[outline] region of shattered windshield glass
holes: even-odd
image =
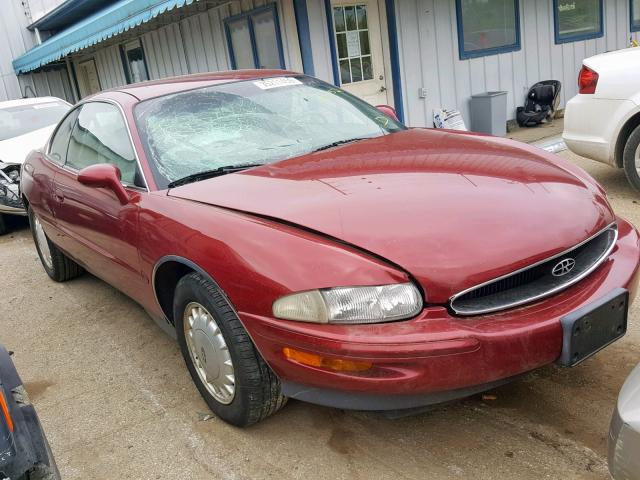
[[[159,186],[164,189],[169,183],[193,174],[236,165],[270,163],[312,152],[328,145],[353,139],[377,137],[407,128],[363,101],[333,86],[312,78],[301,77],[281,77],[234,82],[167,95],[141,102],[135,109],[136,122],[150,163]]]

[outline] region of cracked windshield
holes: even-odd
[[[225,167],[271,163],[356,139],[375,137],[403,130],[404,126],[384,115],[374,107],[329,84],[306,77],[278,77],[274,78],[229,83],[151,99],[137,105],[135,115],[140,133],[157,182],[162,187],[188,176]]]

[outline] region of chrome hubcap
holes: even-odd
[[[183,323],[187,347],[193,364],[201,380],[211,395],[219,402],[223,404],[230,404],[233,400],[235,393],[235,377],[233,364],[228,347],[221,331],[213,316],[203,306],[196,302],[188,303],[184,312]]]
[[[38,217],[34,216],[34,222],[35,236],[38,248],[40,252],[43,262],[47,268],[52,269],[53,267],[51,253],[47,239],[45,233],[41,224]]]

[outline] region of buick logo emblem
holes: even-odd
[[[565,275],[572,271],[575,266],[576,261],[572,258],[565,258],[557,263],[552,270],[552,275],[556,277],[560,277]]]

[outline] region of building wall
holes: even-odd
[[[25,28],[30,22],[21,3],[15,0],[11,0],[2,2],[2,12],[0,15],[0,101],[20,98],[24,95],[12,66],[13,59],[19,56],[34,45],[35,41],[34,35]]]
[[[36,96],[53,96],[64,99],[70,103],[74,103],[76,101],[66,67],[60,66],[35,73],[23,74],[18,77],[21,92],[23,96],[33,97]]]
[[[495,90],[508,91],[508,118],[514,118],[516,107],[523,104],[528,89],[537,81],[549,79],[561,80],[563,89],[561,105],[577,93],[577,77],[583,58],[628,46],[631,34],[629,24],[629,0],[605,0],[604,37],[596,39],[558,45],[554,44],[554,32],[552,0],[520,0],[521,50],[514,52],[459,61],[455,0],[396,0],[402,83],[406,121],[411,126],[432,125],[433,108],[459,108],[469,126],[469,99],[472,94]],[[427,99],[419,98],[418,90],[423,87],[427,89]]]
[[[230,58],[224,28],[224,19],[231,16],[265,5],[268,0],[233,0],[223,5],[145,33],[139,36],[143,46],[149,75],[151,79],[156,79],[179,75],[226,70],[230,69]],[[98,49],[92,53],[73,56],[74,65],[94,57],[102,89],[113,88],[127,84],[118,44]],[[292,0],[277,0],[277,6],[286,67],[296,71],[302,71],[302,66],[294,14]],[[133,40],[127,36],[127,41]]]

